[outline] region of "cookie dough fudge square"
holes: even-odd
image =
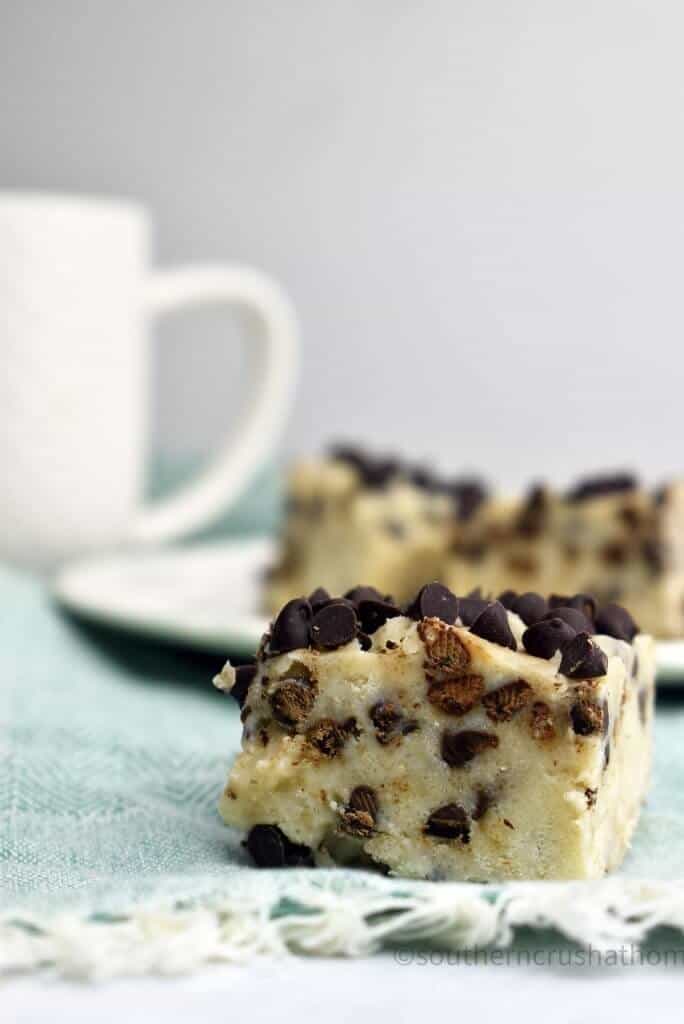
[[[287,603],[264,639],[255,666],[235,670],[228,664],[215,682],[232,693],[242,706],[243,744],[219,804],[225,822],[248,831],[247,846],[256,862],[264,866],[347,863],[377,864],[395,875],[415,878],[477,880],[598,877],[621,863],[636,823],[649,776],[654,664],[652,639],[638,633],[628,613],[614,605],[600,610],[583,594],[551,609],[540,595],[521,606],[527,621],[500,603],[459,598],[437,582],[424,587],[405,611],[370,588],[358,588],[346,599],[332,599],[323,591]]]

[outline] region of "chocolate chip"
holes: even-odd
[[[522,642],[526,651],[533,656],[545,659],[551,659],[559,650],[563,651],[575,637],[575,631],[570,625],[560,618],[553,618],[540,621],[531,626],[523,633]]]
[[[593,621],[595,618],[597,605],[594,597],[590,595],[582,593],[578,593],[574,595],[564,595],[552,594],[549,599],[549,608],[553,609],[557,607],[567,607],[576,609],[583,613],[587,618]]]
[[[320,720],[308,729],[306,735],[307,742],[312,746],[323,756],[330,759],[336,756],[342,749],[348,737],[348,733],[345,727],[331,718],[325,718]]]
[[[457,597],[445,586],[437,582],[424,585],[405,611],[409,617],[418,620],[425,618],[437,618],[449,624],[454,624],[459,613],[459,602]]]
[[[588,619],[585,614],[576,608],[564,606],[558,606],[553,608],[543,617],[542,621],[557,618],[567,623],[576,632],[585,632],[590,634],[594,632],[593,622]]]
[[[476,675],[465,675],[455,678],[437,679],[430,681],[427,694],[428,701],[446,714],[456,716],[462,716],[471,710],[478,702],[484,692],[484,681],[482,676]]]
[[[597,788],[585,788],[584,793],[588,809],[595,805],[597,796]]]
[[[600,559],[607,565],[612,566],[622,566],[627,562],[629,555],[629,549],[627,545],[618,541],[613,541],[605,543],[600,550],[599,555]]]
[[[497,600],[508,610],[512,610],[515,602],[518,598],[518,595],[516,591],[509,589],[499,594]]]
[[[531,489],[519,514],[515,524],[515,530],[521,536],[527,538],[533,538],[543,531],[548,512],[549,500],[548,493],[543,485],[534,485]]]
[[[357,786],[350,795],[349,803],[342,813],[342,827],[344,831],[353,836],[368,837],[372,835],[377,821],[378,809],[378,804],[375,792],[370,786]]]
[[[418,726],[414,720],[406,720],[403,710],[397,703],[380,701],[369,710],[369,716],[374,726],[377,740],[382,745],[387,745],[396,740],[401,736],[416,730]]]
[[[316,684],[305,678],[286,678],[281,685],[270,694],[269,701],[274,717],[278,723],[286,728],[293,728],[304,721],[310,713],[315,702],[317,689]]]
[[[273,624],[269,646],[269,653],[273,655],[284,653],[309,646],[309,630],[312,612],[311,606],[306,598],[297,598],[287,602],[278,615]]]
[[[428,818],[424,830],[424,834],[435,837],[447,839],[460,839],[465,845],[470,839],[470,827],[467,813],[461,806],[452,803],[443,806],[432,812]]]
[[[353,446],[343,445],[335,445],[329,450],[332,458],[346,463],[355,469],[364,485],[372,489],[382,488],[394,477],[399,473],[400,466],[396,458],[388,458],[374,457]]]
[[[509,624],[506,609],[497,601],[493,601],[486,606],[470,627],[471,633],[496,644],[513,650],[517,649],[516,641]]]
[[[357,632],[357,639],[362,650],[367,651],[371,649],[372,645],[372,638],[362,631]]]
[[[249,831],[245,844],[248,851],[257,866],[263,868],[278,868],[286,866],[293,867],[314,865],[312,853],[307,846],[290,841],[278,827],[273,825],[256,825]]]
[[[464,626],[470,627],[487,606],[490,601],[477,597],[466,596],[468,597],[459,598],[459,616],[460,620]]]
[[[515,599],[511,606],[511,610],[521,618],[526,625],[531,626],[545,616],[548,609],[548,604],[541,594],[533,592],[526,592]]]
[[[358,613],[363,631],[369,635],[385,624],[388,619],[399,616],[401,612],[400,608],[393,602],[384,600],[367,598],[362,600],[358,603]]]
[[[486,749],[498,747],[499,742],[498,737],[492,734],[473,730],[454,732],[448,730],[443,733],[441,745],[441,755],[443,760],[452,767],[462,767]]]
[[[324,605],[328,603],[331,599],[331,596],[325,588],[318,587],[309,595],[308,600],[314,614]]]
[[[570,713],[570,718],[573,730],[577,735],[588,736],[601,731],[603,726],[603,711],[600,706],[590,701],[581,700],[571,706]]]
[[[539,571],[539,565],[538,561],[534,556],[527,554],[515,554],[509,556],[506,561],[506,567],[511,573],[515,573],[523,575],[533,575]]]
[[[647,565],[654,575],[658,575],[664,571],[667,563],[667,555],[665,545],[661,541],[651,538],[643,541],[641,550],[643,558]]]
[[[494,803],[494,797],[492,792],[484,787],[479,787],[476,793],[475,805],[471,815],[473,820],[480,820],[486,812]]]
[[[311,636],[313,644],[320,649],[335,649],[351,641],[356,635],[358,627],[356,612],[349,602],[341,600],[334,600],[329,602],[314,615],[311,625]]]
[[[585,679],[600,677],[606,674],[608,666],[608,660],[605,653],[591,638],[587,633],[579,633],[564,650],[559,671],[570,678]]]
[[[632,473],[616,473],[590,477],[580,481],[566,495],[568,501],[582,501],[594,498],[636,489],[638,482]]]
[[[638,628],[628,611],[620,605],[609,603],[602,607],[596,617],[596,632],[610,636],[631,643],[634,637],[638,632]]]
[[[248,664],[235,667],[235,681],[230,691],[230,696],[234,698],[240,708],[244,706],[248,690],[257,673],[257,669],[256,664]]]
[[[446,484],[445,489],[454,502],[457,518],[462,522],[469,521],[487,497],[487,490],[481,481],[474,478],[458,478]]]
[[[532,688],[523,680],[519,679],[505,684],[498,688],[487,693],[481,700],[489,719],[495,722],[502,722],[509,721],[513,715],[524,708],[529,702],[533,694]]]
[[[344,598],[357,606],[364,600],[381,601],[388,599],[376,589],[371,586],[361,585],[357,585],[344,594]]]

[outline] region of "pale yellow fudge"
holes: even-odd
[[[597,878],[621,864],[636,825],[649,782],[654,683],[654,644],[617,605],[597,610],[591,599],[579,594],[568,605],[551,607],[538,594],[518,603],[524,618],[497,602],[457,597],[437,582],[423,588],[405,612],[369,588],[358,588],[345,599],[331,599],[322,591],[286,604],[264,639],[255,666],[236,669],[227,664],[214,683],[232,694],[242,706],[243,742],[219,804],[225,822],[247,832],[246,846],[258,866],[354,864],[379,867],[393,875],[413,878],[474,880]]]
[[[604,601],[617,601],[626,606],[645,630],[663,638],[684,635],[684,483],[675,483],[651,493],[626,474],[589,478],[563,493],[538,485],[522,498],[488,495],[483,485],[473,478],[441,479],[422,468],[340,447],[329,456],[293,467],[289,482],[289,498],[278,559],[266,582],[264,604],[273,613],[289,599],[321,585],[335,593],[343,593],[362,578],[401,601],[407,600],[423,579],[434,578],[463,593],[476,586],[492,596],[507,590],[565,594],[589,591]]]

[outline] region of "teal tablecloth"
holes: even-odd
[[[553,926],[577,940],[602,944],[640,939],[652,926],[663,922],[684,931],[684,888],[678,883],[684,863],[684,706],[673,698],[658,708],[654,788],[626,864],[618,876],[603,883],[530,883],[499,887],[400,882],[360,871],[257,871],[247,865],[237,834],[221,825],[215,803],[240,738],[235,705],[210,687],[219,660],[173,651],[82,626],[57,611],[43,585],[18,573],[0,569],[0,971],[50,962],[79,973],[186,969],[213,959],[231,959],[287,949],[323,953],[362,954],[388,943],[430,938],[448,947],[508,942],[518,925]]]

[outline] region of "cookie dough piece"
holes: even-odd
[[[269,866],[300,864],[378,864],[395,876],[468,880],[596,878],[619,865],[628,847],[649,780],[655,645],[617,605],[600,609],[584,594],[552,608],[539,594],[517,599],[518,612],[474,597],[459,599],[437,582],[423,588],[404,613],[370,588],[357,588],[347,600],[331,599],[322,591],[286,604],[264,639],[255,666],[234,670],[228,663],[214,683],[233,694],[242,706],[243,744],[219,803],[224,821],[247,832],[247,847],[258,865]]]

